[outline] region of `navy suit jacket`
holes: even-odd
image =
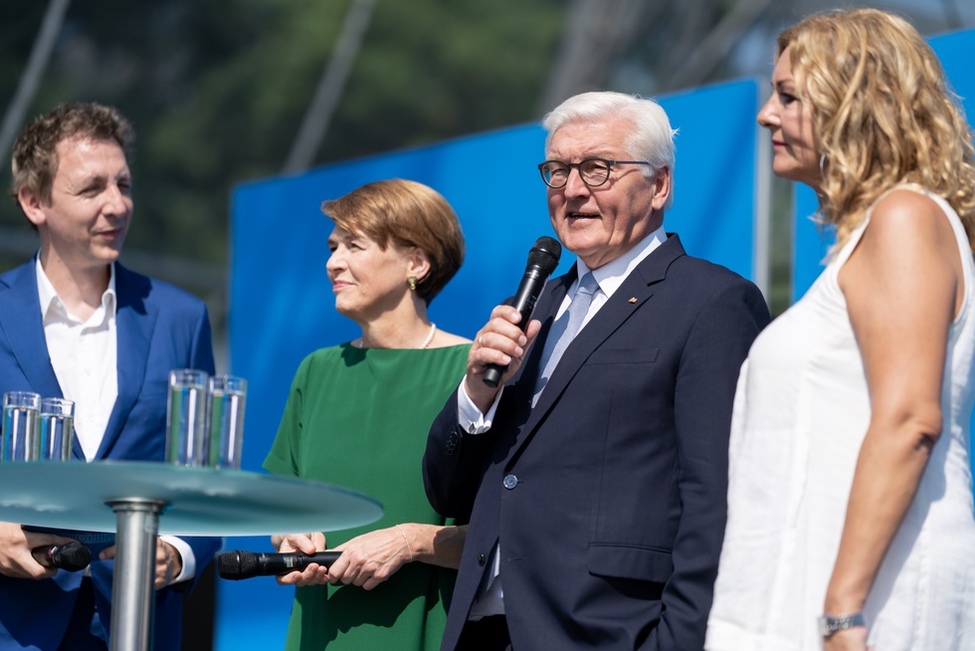
[[[213,374],[214,368],[209,320],[204,302],[170,285],[132,272],[116,263],[118,396],[96,459],[163,461],[169,370],[177,368],[197,368]],[[36,264],[33,260],[0,276],[0,393],[17,390],[34,391],[45,397],[64,397],[48,355],[37,289]],[[56,650],[63,637],[76,602],[82,574],[60,571],[53,578],[39,581],[0,576],[0,650],[29,649]],[[156,590],[155,651],[174,651],[180,648],[182,605],[186,586]],[[110,629],[110,605],[114,561],[93,561],[90,568],[99,618],[106,634]],[[217,538],[185,538],[195,552],[198,576],[222,542]],[[79,442],[75,440],[73,454],[75,460],[85,461]]]
[[[530,405],[544,339],[576,271],[548,283],[533,314],[544,323],[520,370],[505,388],[491,430],[480,435],[467,435],[458,424],[457,395],[452,396],[431,429],[423,465],[428,498],[439,513],[471,521],[441,649],[454,649],[498,540],[501,546],[500,574],[509,631],[514,650],[631,649],[690,651],[702,648],[726,517],[727,455],[731,412],[738,373],[753,340],[770,319],[766,303],[756,286],[728,270],[685,254],[675,234],[641,262],[568,347],[534,409]]]

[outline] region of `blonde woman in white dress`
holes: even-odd
[[[975,533],[968,435],[975,389],[975,265],[971,254],[975,229],[975,170],[970,129],[948,88],[938,58],[911,25],[888,13],[864,8],[810,16],[779,35],[772,94],[757,118],[771,133],[775,174],[810,186],[819,194],[821,220],[837,237],[825,271],[806,295],[758,336],[740,375],[731,435],[729,515],[705,646],[712,651],[966,650],[975,649]]]

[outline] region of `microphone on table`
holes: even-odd
[[[519,326],[524,333],[527,327],[539,296],[548,278],[558,265],[562,247],[558,241],[550,237],[540,237],[532,247],[529,253],[525,271],[512,304],[522,317]],[[483,378],[484,383],[492,387],[497,387],[507,367],[494,364],[489,364]]]
[[[283,575],[295,571],[301,571],[311,564],[316,563],[327,568],[342,554],[338,551],[321,551],[310,555],[302,553],[257,553],[235,550],[218,554],[216,559],[218,575],[223,579],[238,580],[259,576]]]
[[[90,564],[92,555],[90,549],[81,543],[73,541],[62,545],[54,545],[32,548],[31,553],[35,561],[39,564],[46,567],[52,567],[72,572],[82,570]]]

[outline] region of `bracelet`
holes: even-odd
[[[827,639],[837,632],[843,630],[856,627],[866,627],[866,622],[862,612],[856,613],[840,616],[836,616],[825,614],[819,618],[819,630],[823,637]]]
[[[402,536],[403,537],[410,555],[410,559],[409,562],[413,562],[414,558],[414,554],[408,539],[405,533],[401,527],[401,525],[397,524],[395,526]]]

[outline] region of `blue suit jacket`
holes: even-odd
[[[209,320],[205,305],[200,300],[168,284],[132,272],[116,263],[118,396],[96,459],[164,460],[168,373],[174,368],[196,368],[212,373],[214,369]],[[48,354],[38,298],[35,259],[0,276],[0,391],[29,390],[47,397],[63,397]],[[0,576],[0,650],[17,649],[57,650],[76,602],[82,573],[60,572],[52,579],[38,581]],[[180,649],[182,604],[186,586],[156,591],[155,651]],[[95,561],[90,565],[99,618],[106,634],[110,629],[110,604],[114,561]],[[219,546],[220,538],[187,538],[196,556],[198,576]],[[72,453],[76,460],[85,460],[77,439]]]
[[[506,387],[490,431],[470,436],[459,427],[455,394],[432,427],[424,460],[424,474],[429,500],[440,513],[471,521],[441,649],[454,649],[496,542],[501,544],[501,577],[507,621],[514,649],[587,649],[692,651],[702,648],[725,523],[728,440],[733,399],[739,369],[754,338],[769,321],[767,306],[757,287],[728,270],[686,255],[677,237],[673,235],[638,266],[568,347],[534,409],[530,405],[544,339],[576,271],[548,283],[533,314],[544,326],[517,375]]]

